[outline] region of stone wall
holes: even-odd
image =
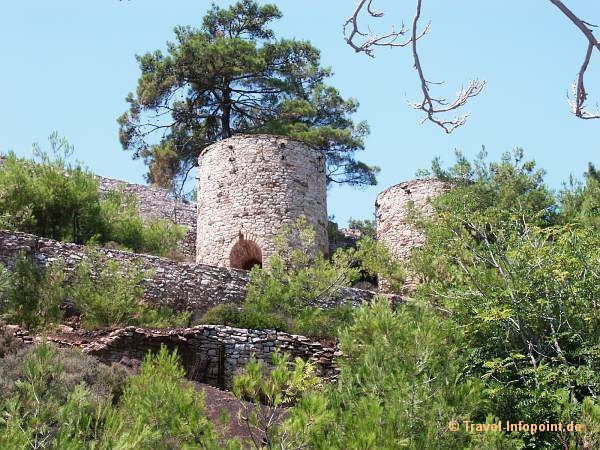
[[[149,303],[162,306],[168,306],[178,311],[187,310],[193,311],[196,315],[200,315],[213,306],[224,303],[242,304],[245,296],[249,276],[247,271],[175,261],[169,259],[103,248],[97,248],[98,252],[105,258],[133,265],[138,265],[150,275],[144,282],[144,297]],[[85,257],[86,248],[75,244],[60,242],[27,234],[0,230],[0,262],[10,267],[18,254],[22,252],[33,255],[43,267],[59,259],[64,260],[66,269],[70,270]],[[374,297],[372,292],[355,289],[343,289],[337,296],[321,300],[318,306],[329,307],[348,300],[356,306]],[[391,298],[395,302],[401,302],[400,298]]]
[[[424,235],[413,227],[410,218],[412,209],[427,216],[435,212],[430,200],[451,189],[450,183],[434,179],[424,179],[404,182],[393,186],[380,193],[376,200],[376,223],[378,239],[387,244],[393,254],[402,261],[408,261],[412,250],[424,243]],[[413,289],[418,280],[409,275],[405,288],[408,292]],[[385,288],[385,280],[380,287]]]
[[[179,245],[179,250],[186,261],[195,261],[196,243],[196,238],[197,210],[195,202],[187,202],[174,198],[169,190],[159,187],[135,184],[98,176],[99,184],[99,188],[101,192],[107,192],[110,190],[117,190],[133,196],[137,199],[138,210],[141,217],[148,220],[153,219],[159,219],[168,220],[187,229],[186,235]]]
[[[275,251],[274,239],[282,227],[292,225],[299,217],[305,217],[315,230],[317,248],[328,254],[325,161],[323,155],[300,142],[285,137],[265,135],[239,135],[218,142],[206,148],[199,157],[198,211],[197,262],[218,266],[248,268],[253,264],[267,264],[269,258]]]
[[[111,190],[121,191],[136,198],[139,212],[141,217],[148,220],[153,219],[161,219],[171,221],[186,228],[187,232],[179,247],[180,252],[186,260],[195,261],[197,211],[195,202],[185,202],[181,200],[176,200],[168,189],[152,186],[130,183],[101,176],[97,176],[100,192],[105,193]],[[7,157],[0,154],[0,166]]]
[[[338,370],[334,363],[334,357],[339,355],[337,347],[331,347],[305,337],[271,330],[252,330],[213,325],[201,325],[192,328],[164,330],[154,330],[132,327],[128,327],[110,332],[84,333],[70,333],[59,336],[49,336],[50,340],[60,345],[77,347],[107,363],[119,363],[130,364],[130,360],[141,360],[149,351],[156,352],[163,344],[171,350],[177,349],[190,379],[223,388],[230,388],[233,375],[241,370],[252,356],[265,362],[269,366],[273,353],[277,350],[288,354],[293,358],[298,357],[315,363],[317,375],[325,379],[337,378]]]

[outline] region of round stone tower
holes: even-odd
[[[283,136],[261,135],[239,135],[218,142],[204,149],[199,156],[199,173],[197,203],[198,210],[196,263],[236,268],[247,270],[256,265],[268,265],[268,260],[275,250],[274,239],[283,227],[292,225],[302,217],[315,229],[317,248],[324,253],[328,251],[325,160],[322,154],[300,142]]]
[[[410,216],[413,209],[428,216],[434,213],[434,209],[431,203],[432,199],[451,189],[450,183],[435,179],[421,179],[404,182],[393,186],[385,190],[378,195],[376,201],[376,218],[377,238],[388,246],[393,255],[403,261],[409,260],[412,249],[423,244],[424,240],[423,234],[414,228],[411,223]],[[405,290],[410,291],[418,281],[409,275],[406,283]],[[385,288],[385,279],[383,281],[381,288]]]

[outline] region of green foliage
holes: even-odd
[[[11,151],[0,168],[0,227],[29,233],[58,240],[82,244],[89,243],[100,244],[115,243],[118,247],[142,253],[148,253],[164,256],[176,250],[178,241],[185,235],[183,228],[164,220],[144,221],[139,215],[134,198],[115,191],[100,195],[97,177],[78,163],[70,163],[74,148],[54,132],[49,138],[52,150],[51,157],[35,146],[36,162],[19,159]]]
[[[63,287],[65,276],[61,263],[57,263],[44,273],[36,262],[24,254],[20,254],[15,261],[12,273],[6,277],[2,292],[3,301],[0,305],[0,314],[4,319],[13,324],[19,324],[32,331],[37,331],[55,326],[61,322],[62,316],[61,304],[65,297]],[[2,266],[3,271],[7,270]]]
[[[176,251],[178,244],[186,234],[184,228],[165,220],[152,220],[146,221],[139,215],[135,196],[116,191],[108,191],[103,197],[100,203],[100,216],[107,226],[106,236],[99,241],[115,243],[117,248],[133,251],[137,253],[145,253],[158,256],[170,256]]]
[[[176,42],[168,43],[168,55],[159,50],[137,57],[141,72],[136,93],[127,96],[131,108],[119,118],[120,138],[124,148],[133,151],[134,157],[142,157],[149,166],[148,181],[171,187],[176,180],[182,181],[203,148],[218,140],[240,133],[268,133],[283,134],[303,141],[322,151],[326,158],[330,180],[358,185],[373,185],[378,170],[354,159],[355,152],[364,148],[363,138],[369,131],[365,122],[355,124],[351,118],[358,108],[356,100],[345,100],[336,89],[323,83],[332,73],[330,69],[321,67],[319,51],[308,42],[291,39],[276,39],[269,24],[282,16],[274,4],[259,5],[256,1],[242,0],[225,9],[214,4],[204,18],[200,29],[180,26],[174,29]],[[161,136],[158,142],[148,139],[155,131]],[[155,117],[167,115],[168,119],[155,121]]]
[[[596,306],[600,283],[599,275],[595,269],[600,263],[600,241],[595,230],[584,223],[570,223],[570,214],[559,214],[553,198],[543,183],[542,173],[530,162],[523,162],[520,152],[515,159],[503,158],[501,163],[484,166],[491,169],[476,170],[468,183],[459,183],[457,188],[435,201],[437,218],[420,221],[426,236],[425,246],[414,252],[413,266],[424,280],[416,295],[436,308],[446,311],[464,334],[465,342],[464,353],[467,358],[470,377],[483,377],[487,396],[492,400],[489,412],[505,420],[534,423],[557,422],[565,416],[566,400],[574,398],[576,407],[570,408],[569,420],[577,421],[581,414],[581,405],[587,396],[594,397],[600,387],[598,341],[600,334],[600,315]],[[559,434],[548,433],[522,436],[528,448],[555,448],[564,444],[565,437]]]
[[[148,276],[147,272],[138,267],[112,260],[108,261],[92,250],[78,264],[68,278],[62,261],[56,261],[45,270],[41,270],[37,263],[25,255],[21,255],[16,259],[14,267],[4,291],[0,291],[3,302],[0,306],[0,313],[4,319],[11,323],[17,323],[32,331],[47,330],[59,324],[64,316],[61,307],[68,300],[81,312],[81,323],[86,329],[132,325],[155,327],[186,326],[192,314],[188,312],[176,313],[169,309],[151,306],[142,300],[143,289],[142,282]]]
[[[134,449],[211,448],[219,448],[218,442],[213,430],[204,413],[204,397],[193,386],[187,385],[184,377],[185,372],[180,363],[176,352],[170,353],[163,345],[157,355],[147,355],[142,364],[140,373],[129,380],[117,408],[108,413],[102,439],[105,448]]]
[[[202,323],[225,324],[245,328],[280,330],[320,338],[335,338],[339,328],[348,325],[352,320],[352,305],[343,302],[343,289],[351,286],[353,282],[365,277],[374,278],[382,274],[394,286],[403,284],[404,271],[400,264],[393,259],[384,245],[369,238],[362,239],[355,249],[339,249],[330,260],[315,250],[315,233],[305,219],[301,219],[292,226],[282,229],[276,240],[276,251],[269,261],[269,269],[253,267],[243,308],[237,308],[231,305],[220,305],[208,311],[202,319]],[[318,305],[328,302],[332,304],[329,308],[323,309]]]
[[[600,176],[594,166],[590,163],[586,173],[584,183],[571,179],[568,186],[560,192],[559,198],[561,215],[564,222],[578,222],[596,229],[600,229]]]
[[[76,350],[59,350],[51,345],[43,343],[29,350],[9,355],[0,360],[0,448],[115,449],[123,450],[144,449],[200,448],[205,449],[240,448],[236,442],[220,443],[205,415],[203,395],[184,380],[184,371],[175,352],[170,354],[164,346],[157,355],[148,355],[143,361],[140,373],[126,380],[124,372],[106,366]]]
[[[106,261],[92,252],[77,266],[74,277],[68,288],[68,298],[72,300],[82,312],[82,325],[87,328],[112,327],[130,325],[135,325],[161,328],[171,326],[186,326],[190,317],[190,312],[176,313],[168,308],[160,308],[145,303],[142,299],[144,289],[142,282],[149,274],[140,267],[132,266],[112,260]]]
[[[246,423],[249,429],[259,431],[251,434],[255,448],[285,448],[289,439],[288,430],[279,426],[284,415],[282,408],[291,406],[299,400],[307,390],[313,390],[317,388],[318,381],[313,365],[299,358],[291,362],[288,355],[275,352],[272,357],[271,366],[267,368],[262,361],[251,358],[242,374],[237,375],[234,379],[233,392],[238,399],[246,401],[239,413],[239,420]]]
[[[37,159],[36,163],[19,159],[11,151],[0,168],[0,225],[5,228],[26,232],[59,240],[66,240],[81,244],[89,240],[101,229],[98,183],[93,174],[78,164],[68,162],[73,153],[73,147],[64,139],[53,133],[49,139],[52,150],[52,158],[38,147],[34,145],[34,153]]]
[[[100,364],[94,358],[87,356],[76,350],[58,351],[53,345],[42,343],[31,349],[8,355],[0,361],[0,448],[63,448],[76,449],[91,448],[84,443],[97,437],[104,413],[110,406],[112,400],[120,395],[124,382],[124,373]]]
[[[338,360],[340,371],[338,383],[328,387],[323,394],[310,393],[296,406],[290,410],[290,416],[285,425],[289,434],[297,439],[293,448],[305,445],[309,448],[431,448],[460,449],[468,447],[474,437],[465,431],[450,432],[447,427],[449,420],[493,420],[484,414],[487,406],[481,395],[481,382],[464,377],[461,370],[460,341],[451,336],[458,336],[449,321],[416,304],[408,304],[394,312],[385,299],[378,299],[370,306],[363,306],[356,313],[354,323],[340,332],[340,349],[343,355]],[[493,447],[486,441],[476,448],[518,448],[518,443],[505,436],[497,436],[502,445]]]
[[[364,219],[353,219],[351,218],[348,223],[348,229],[357,230],[360,232],[360,237],[367,238],[376,239],[377,235],[376,228],[376,224],[374,220]]]

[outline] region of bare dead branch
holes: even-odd
[[[362,52],[369,56],[373,57],[373,48],[378,46],[381,47],[404,47],[410,44],[411,40],[403,41],[399,41],[408,31],[403,23],[397,32],[393,27],[390,33],[383,35],[376,35],[371,33],[370,30],[367,32],[361,31],[358,24],[358,17],[360,13],[366,9],[367,14],[372,17],[377,18],[383,17],[384,13],[374,9],[373,4],[373,0],[360,0],[355,10],[345,23],[343,29],[346,42],[358,53]],[[356,43],[355,40],[362,38],[363,43]]]
[[[379,46],[400,47],[412,46],[413,61],[419,77],[423,97],[422,101],[410,104],[413,108],[423,111],[426,115],[422,122],[428,120],[444,129],[447,134],[465,123],[468,115],[464,115],[449,119],[441,119],[439,115],[457,110],[466,104],[469,99],[479,94],[485,86],[485,81],[473,80],[464,88],[459,91],[454,101],[449,102],[445,99],[432,97],[430,93],[430,86],[438,83],[427,80],[424,75],[417,47],[419,39],[428,33],[430,29],[429,23],[419,32],[419,22],[421,15],[422,0],[417,0],[416,11],[408,39],[398,42],[400,38],[407,34],[408,30],[403,23],[399,31],[393,31],[386,35],[380,36],[361,31],[358,24],[358,18],[361,12],[365,10],[368,15],[375,18],[383,17],[383,12],[377,11],[373,8],[373,0],[360,0],[352,15],[344,25],[344,35],[347,43],[357,52],[362,52],[372,57],[374,48]],[[363,38],[363,43],[356,43],[357,38]]]
[[[430,85],[439,83],[433,83],[427,80],[423,71],[417,47],[418,39],[416,39],[419,22],[421,15],[422,0],[417,0],[416,11],[412,24],[412,38],[411,38],[414,66],[418,73],[423,97],[422,102],[411,103],[411,106],[426,113],[426,117],[423,119],[422,123],[427,120],[441,127],[448,134],[465,123],[468,116],[467,114],[449,119],[439,118],[439,115],[457,110],[466,104],[469,99],[478,95],[483,89],[485,85],[485,81],[480,81],[476,79],[471,80],[466,88],[462,88],[458,93],[454,101],[450,103],[445,99],[437,99],[432,97],[430,93]],[[426,30],[430,27],[428,23]]]
[[[594,49],[600,51],[600,43],[593,33],[592,28],[597,26],[578,18],[561,0],[550,0],[569,20],[579,28],[588,41],[588,44],[583,62],[580,68],[577,79],[572,85],[574,99],[570,103],[573,113],[578,117],[582,119],[600,119],[600,111],[593,113],[587,109],[585,103],[587,99],[587,92],[585,88],[585,75],[589,65]]]
[[[390,33],[383,35],[372,34],[370,30],[362,31],[359,25],[359,15],[364,12],[369,16],[375,18],[382,18],[384,13],[375,9],[373,5],[374,0],[359,0],[354,12],[345,23],[343,29],[346,42],[357,52],[361,52],[372,57],[375,47],[405,47],[410,45],[412,49],[414,65],[419,77],[423,99],[419,102],[409,103],[413,108],[423,111],[426,115],[422,122],[429,121],[441,127],[446,133],[450,133],[455,129],[465,123],[468,114],[448,119],[439,118],[445,113],[457,110],[464,106],[470,98],[474,97],[481,93],[486,83],[477,79],[471,80],[466,88],[461,88],[453,102],[449,102],[443,98],[435,98],[431,96],[430,89],[432,85],[439,84],[426,79],[424,74],[417,46],[419,39],[429,32],[430,24],[426,25],[422,31],[418,33],[418,26],[421,15],[422,0],[416,0],[416,12],[412,22],[410,36],[404,40],[399,40],[409,33],[403,22],[399,30],[392,29]],[[600,51],[600,42],[593,33],[592,29],[598,26],[577,17],[561,0],[548,0],[554,5],[574,24],[578,27],[588,41],[585,56],[576,80],[573,84],[573,100],[569,102],[575,116],[582,119],[600,119],[600,108],[595,112],[591,112],[586,106],[588,95],[585,86],[585,78],[594,50]]]

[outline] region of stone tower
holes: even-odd
[[[385,190],[378,195],[376,201],[376,218],[377,238],[388,246],[393,255],[403,261],[408,261],[412,250],[424,243],[424,235],[414,228],[410,220],[410,213],[413,207],[419,212],[426,215],[434,214],[434,209],[430,201],[451,188],[450,183],[435,179],[423,179],[404,182],[393,186]],[[407,291],[413,289],[417,281],[409,275],[405,287]],[[385,279],[383,281],[381,288],[385,288]]]
[[[204,149],[199,157],[197,244],[196,261],[203,264],[229,267],[248,270],[253,266],[267,264],[275,249],[274,240],[283,226],[292,225],[302,216],[315,228],[317,248],[324,253],[328,251],[325,157],[317,151],[300,142],[287,137],[267,135],[238,135],[218,142]]]

